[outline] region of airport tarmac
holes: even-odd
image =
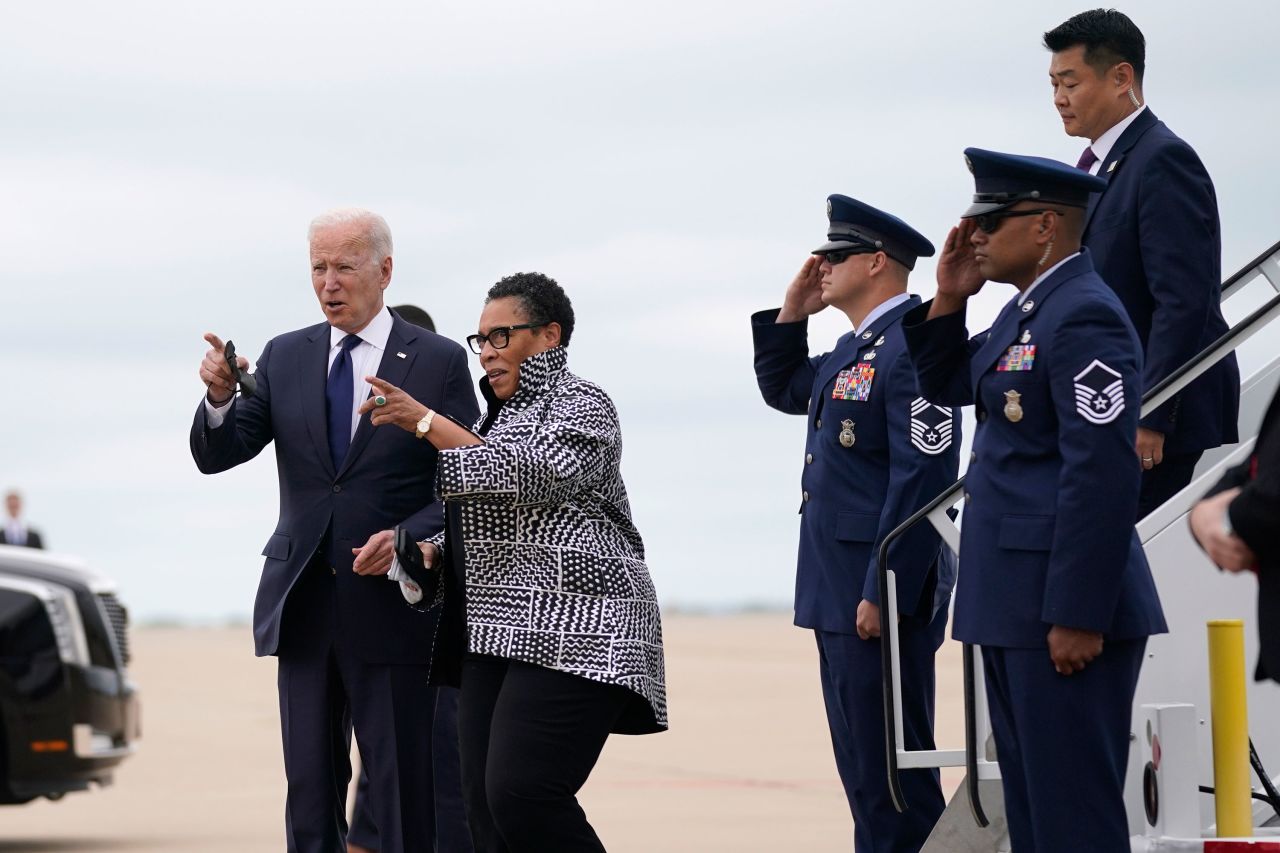
[[[671,731],[659,735],[612,738],[580,799],[610,853],[746,853],[750,851],[821,853],[852,850],[852,824],[835,769],[819,688],[813,634],[791,626],[789,613],[727,616],[670,615],[665,624]],[[142,628],[134,630],[132,676],[142,691],[143,736],[138,752],[120,768],[114,786],[66,796],[62,801],[6,807],[0,815],[0,853],[70,851],[164,851],[168,853],[249,853],[283,850],[284,785],[277,716],[274,660],[254,658],[249,627],[228,628]],[[939,745],[962,745],[960,645],[947,641],[938,660]],[[948,795],[963,778],[958,770],[942,774]]]

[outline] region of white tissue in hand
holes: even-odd
[[[410,578],[401,566],[397,556],[393,556],[392,564],[386,576],[390,580],[397,581],[400,585],[402,595],[409,604],[416,604],[423,599],[424,594],[420,586]]]

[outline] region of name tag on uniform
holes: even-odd
[[[1010,346],[999,360],[996,368],[997,372],[1019,372],[1032,370],[1036,352],[1036,345],[1019,345]]]
[[[851,368],[843,370],[838,374],[832,394],[832,399],[839,400],[865,401],[869,399],[875,368],[863,361]]]

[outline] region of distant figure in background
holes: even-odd
[[[884,536],[956,480],[961,430],[958,413],[921,398],[901,330],[902,316],[922,302],[907,292],[908,276],[918,257],[934,255],[933,244],[903,221],[847,196],[833,195],[827,199],[828,241],[814,251],[788,288],[781,307],[751,316],[757,381],[765,402],[778,411],[806,417],[806,452],[802,475],[801,527],[795,598],[795,625],[814,630],[822,689],[837,767],[853,817],[857,853],[911,853],[923,847],[945,806],[937,772],[926,769],[905,770],[900,777],[910,809],[899,814],[888,792],[880,632],[877,556]],[[896,573],[905,748],[934,750],[935,653],[944,639],[950,592],[955,579],[955,558],[930,525],[920,525],[891,548],[889,566]],[[807,319],[831,305],[846,315],[851,326],[828,353],[810,356]]]
[[[1116,10],[1097,9],[1078,14],[1043,36],[1044,46],[1053,53],[1049,73],[1056,106],[1068,135],[1091,140],[1076,167],[1108,180],[1106,187],[1092,195],[1086,212],[1083,245],[1088,248],[1098,275],[1120,298],[1144,348],[1141,393],[1148,391],[1228,330],[1221,309],[1220,224],[1213,183],[1195,151],[1147,109],[1142,91],[1146,39],[1129,18]],[[1197,463],[1205,450],[1238,441],[1239,372],[1234,352],[1211,368],[1175,398],[1139,421],[1135,452],[1143,472],[1137,518],[1144,517],[1190,483]]]
[[[434,688],[435,698],[432,733],[433,771],[435,786],[436,853],[470,853],[472,845],[461,794],[460,769],[458,758],[457,703],[457,688],[441,685]],[[347,853],[376,853],[380,849],[377,827],[370,800],[368,775],[362,757],[351,821],[347,837]],[[405,304],[392,307],[391,311],[410,323],[432,332],[436,331],[435,323],[427,311],[415,305]]]
[[[417,306],[409,304],[392,306],[392,311],[411,323],[432,332],[436,332],[436,326],[430,314],[425,310]]]
[[[1280,523],[1280,421],[1280,393],[1276,394],[1267,411],[1253,452],[1248,460],[1226,472],[1223,477],[1192,510],[1189,521],[1194,536],[1211,559],[1221,568],[1234,573],[1250,569],[1257,573],[1259,585],[1258,614],[1260,653],[1254,678],[1280,681]]]
[[[5,500],[7,516],[4,526],[0,533],[0,544],[28,547],[42,550],[44,546],[40,533],[27,525],[22,516],[22,499],[19,492],[12,490],[7,493]]]

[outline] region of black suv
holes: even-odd
[[[116,597],[114,583],[96,574],[74,558],[26,548],[0,545],[0,804],[22,803],[41,796],[57,799],[67,792],[87,789],[91,784],[110,785],[115,767],[133,752],[140,734],[138,693],[128,677],[129,650],[126,611]]]

